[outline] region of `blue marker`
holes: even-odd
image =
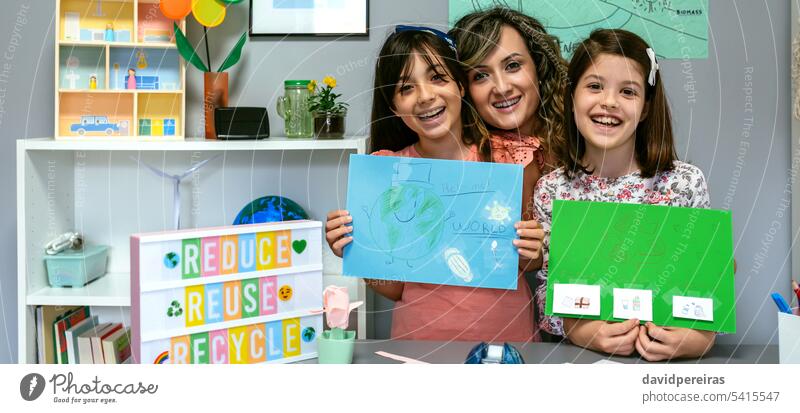
[[[780,312],[791,314],[792,314],[791,310],[788,304],[780,294],[776,293],[772,293],[771,296],[778,308]]]

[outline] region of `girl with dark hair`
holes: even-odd
[[[705,178],[699,168],[676,159],[670,112],[654,51],[638,36],[628,31],[603,29],[595,31],[577,47],[568,68],[569,81],[564,101],[566,117],[563,137],[554,140],[553,147],[560,167],[540,179],[535,191],[535,214],[545,231],[543,250],[544,265],[537,275],[542,283],[536,292],[540,311],[544,313],[549,252],[549,233],[552,220],[552,205],[554,199],[648,204],[700,208],[710,208],[710,202]],[[541,327],[551,333],[565,336],[576,345],[608,353],[627,355],[636,351],[647,360],[653,361],[684,357],[697,357],[705,354],[713,345],[716,333],[683,328],[663,328],[648,322],[640,326],[639,320],[633,319],[622,322],[566,318],[544,317]]]
[[[371,132],[371,148],[374,155],[476,161],[490,160],[490,145],[487,131],[469,101],[466,80],[457,60],[454,42],[446,34],[434,29],[420,27],[398,26],[382,47],[376,65]],[[530,341],[534,339],[532,297],[528,287],[506,290],[372,280],[365,280],[375,291],[396,302],[392,317],[392,339],[495,341]],[[352,219],[347,211],[339,210],[329,213],[326,225],[326,239],[335,255],[341,256],[343,248],[352,241]],[[523,221],[516,224],[520,238],[513,241],[521,254],[530,254],[532,248],[538,248],[538,241],[531,239],[533,221]]]

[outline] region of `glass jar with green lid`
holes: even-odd
[[[284,95],[279,97],[277,103],[277,109],[278,113],[284,120],[286,136],[290,138],[309,138],[313,137],[313,114],[309,111],[308,100],[311,92],[308,88],[311,80],[286,80],[284,83],[285,90]]]

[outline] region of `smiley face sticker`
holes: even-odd
[[[289,285],[284,285],[282,286],[281,286],[278,292],[278,296],[280,300],[285,302],[290,300],[292,298],[293,292],[292,287]]]

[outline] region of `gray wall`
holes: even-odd
[[[783,191],[789,177],[789,0],[762,2],[711,0],[709,59],[663,62],[663,73],[672,103],[681,157],[700,166],[709,180],[713,207],[733,209],[737,260],[738,334],[722,337],[722,341],[733,343],[775,342],[775,311],[766,294],[774,290],[788,295],[791,229],[788,215],[780,201],[791,197]],[[16,298],[15,139],[53,135],[53,2],[37,0],[4,0],[0,17],[0,72],[8,75],[7,82],[0,81],[0,96],[6,99],[0,110],[0,188],[6,196],[0,197],[0,262],[5,263],[0,274],[0,362],[16,362]],[[282,91],[283,79],[337,77],[341,89],[351,106],[348,121],[348,134],[365,134],[369,115],[371,83],[375,56],[390,27],[397,23],[419,23],[443,27],[447,20],[447,1],[408,0],[401,2],[371,0],[369,39],[336,40],[324,38],[250,38],[242,62],[231,71],[231,104],[270,106],[271,132],[279,136],[283,130],[273,104]],[[247,3],[232,8],[223,26],[210,32],[212,59],[218,64],[247,23]],[[201,134],[201,75],[190,68],[188,77],[187,134]],[[310,206],[314,211],[344,205],[342,188],[337,188],[333,199]],[[388,335],[388,311],[376,315],[375,336]],[[320,165],[324,173],[341,174],[340,183],[347,174],[335,160]],[[188,38],[197,43],[203,32],[192,21]],[[752,69],[751,89],[747,89],[745,74]],[[24,14],[24,24],[14,25],[18,14]],[[747,101],[752,100],[752,113],[748,111]]]

